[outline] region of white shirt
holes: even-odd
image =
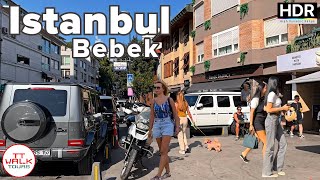
[[[319,120],[320,122],[320,110],[318,113],[317,120]]]
[[[253,97],[251,101],[250,104],[251,102],[250,106],[252,109],[256,109],[258,107],[259,103],[259,98],[258,97],[254,97],[254,99]]]
[[[271,92],[268,94],[267,101],[268,103],[272,103],[273,104],[273,108],[277,108],[281,107],[282,102],[280,98],[273,92]]]

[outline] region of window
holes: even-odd
[[[174,74],[176,78],[179,74],[179,58],[176,58],[174,62]]]
[[[25,101],[27,100],[41,105],[47,109],[53,117],[54,116],[64,116],[66,115],[67,99],[67,91],[63,90],[42,90],[22,89],[17,89],[14,94],[14,98],[13,102],[15,103],[16,102]]]
[[[204,43],[202,42],[196,45],[197,49],[197,62],[199,63],[204,61]]]
[[[189,53],[186,53],[184,56],[184,60],[183,58],[184,62],[183,69],[184,71],[185,76],[189,71]]]
[[[50,62],[50,67],[51,69],[55,69],[55,62],[56,61],[52,60]]]
[[[173,61],[170,61],[164,64],[164,78],[167,78],[172,76],[173,74]]]
[[[26,57],[19,55],[17,55],[17,63],[21,64],[30,65],[30,59]]]
[[[84,80],[84,82],[87,82],[87,75],[85,74],[83,74]]]
[[[49,65],[50,61],[49,58],[44,56],[42,56],[42,69],[49,71],[50,69],[50,63]]]
[[[239,0],[212,0],[211,3],[212,16],[216,15],[231,8],[236,6],[239,5]]]
[[[188,41],[189,41],[189,23],[188,23],[184,25],[183,30],[183,41],[185,46],[186,46]]]
[[[62,77],[66,79],[70,79],[70,70],[62,70]]]
[[[78,62],[77,58],[72,59],[74,60],[74,66],[77,67],[77,60]]]
[[[190,107],[195,105],[196,102],[198,98],[198,96],[194,96],[188,95],[186,96],[185,97],[185,98],[188,103],[188,104]]]
[[[59,47],[55,44],[52,43],[51,46],[51,52],[56,54],[60,54],[59,49]]]
[[[213,55],[216,56],[221,56],[230,54],[235,53],[239,51],[239,27],[237,26],[233,28],[231,28],[229,29],[219,33],[213,35],[212,38]]]
[[[6,0],[1,0],[1,5],[3,6],[8,5],[8,1]]]
[[[83,68],[85,72],[86,70],[86,64],[87,63],[83,62]]]
[[[205,108],[208,107],[209,108],[214,106],[213,99],[213,97],[211,96],[202,96],[199,102],[199,103],[203,104],[204,109]]]
[[[42,51],[48,53],[50,53],[50,41],[47,40],[43,38],[42,41],[43,39],[43,46]]]
[[[202,5],[195,9],[195,27],[197,27],[203,24],[204,22],[204,6],[202,3]]]
[[[74,70],[74,79],[78,80],[77,79],[78,74],[77,70]]]
[[[80,68],[83,68],[83,61],[80,60]]]
[[[237,106],[246,107],[247,105],[247,103],[242,101],[241,100],[241,96],[233,96],[234,106],[237,107]]]
[[[286,23],[281,23],[276,19],[272,19],[270,20],[266,20],[264,23],[265,39],[265,43],[266,47],[274,46],[288,43],[288,28]]]
[[[70,60],[72,59],[68,56],[62,56],[62,65],[70,65]]]
[[[58,61],[54,61],[54,69],[59,70],[59,62]]]
[[[177,31],[173,34],[172,41],[172,48],[176,51],[179,46],[179,30]]]
[[[230,107],[230,100],[228,96],[217,96],[218,106],[219,107]]]

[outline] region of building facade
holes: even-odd
[[[170,35],[163,35],[159,34],[152,39],[156,42],[162,42],[162,48],[160,57],[161,71],[161,79],[168,85],[171,92],[176,92],[176,91],[184,89],[185,82],[190,82],[191,74],[190,69],[193,65],[194,60],[193,59],[193,43],[192,38],[190,34],[193,27],[192,5],[187,5],[171,20],[170,27]]]
[[[277,4],[283,0],[270,1],[258,0],[228,0],[224,1],[216,0],[196,0],[193,7],[194,11],[194,30],[195,36],[194,40],[195,62],[195,72],[192,78],[192,85],[190,90],[197,91],[201,87],[206,87],[210,90],[215,89],[220,89],[240,90],[242,83],[248,79],[262,80],[266,81],[270,76],[274,75],[278,76],[281,82],[281,91],[284,96],[283,101],[291,100],[291,86],[285,83],[292,78],[290,73],[277,73],[277,56],[286,53],[287,45],[302,33],[298,24],[287,24],[279,22],[277,18]],[[302,0],[298,2],[317,2],[314,0],[308,1]],[[225,83],[218,83],[221,81]]]
[[[302,35],[295,38],[295,41],[291,42],[288,46],[287,54],[282,55],[278,56],[277,63],[277,73],[286,73],[291,74],[292,80],[286,82],[286,84],[291,85],[292,89],[292,96],[299,95],[303,101],[306,106],[305,108],[310,110],[304,113],[304,129],[309,130],[314,130],[318,131],[320,127],[317,122],[319,118],[320,106],[320,95],[319,91],[320,87],[320,20],[318,19],[318,23],[314,25],[300,25],[302,31]],[[318,11],[318,17],[320,16],[320,5],[319,3],[317,13]]]
[[[57,82],[61,81],[61,73],[60,66],[61,62],[60,47],[65,44],[64,39],[58,36],[48,34],[45,30],[42,30],[40,34],[36,35],[27,35],[22,33],[19,35],[9,35],[9,8],[1,7],[1,20],[0,25],[2,42],[1,42],[1,83],[12,82]],[[16,5],[14,2],[7,0],[1,0],[2,5]],[[22,16],[27,13],[26,11],[21,8],[21,14]]]
[[[92,56],[91,56],[87,58],[73,58],[72,55],[72,49],[71,49],[64,46],[63,45],[61,53],[62,57],[61,70],[61,75],[63,79],[64,82],[69,82],[83,84],[94,88],[99,87],[99,63],[98,59]]]

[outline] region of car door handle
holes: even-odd
[[[217,113],[212,113],[210,114],[215,115]]]
[[[58,128],[54,131],[59,132],[66,132],[67,130],[62,128]]]

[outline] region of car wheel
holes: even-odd
[[[94,161],[94,152],[91,146],[87,154],[83,159],[79,161],[77,165],[78,173],[80,175],[89,175],[91,174],[92,166],[92,165]]]
[[[47,128],[48,123],[50,120],[50,116],[46,109],[40,105],[32,102],[19,102],[12,105],[6,109],[2,117],[1,126],[2,130],[4,134],[7,138],[15,143],[23,143],[25,144],[33,142],[39,139],[45,132]]]

